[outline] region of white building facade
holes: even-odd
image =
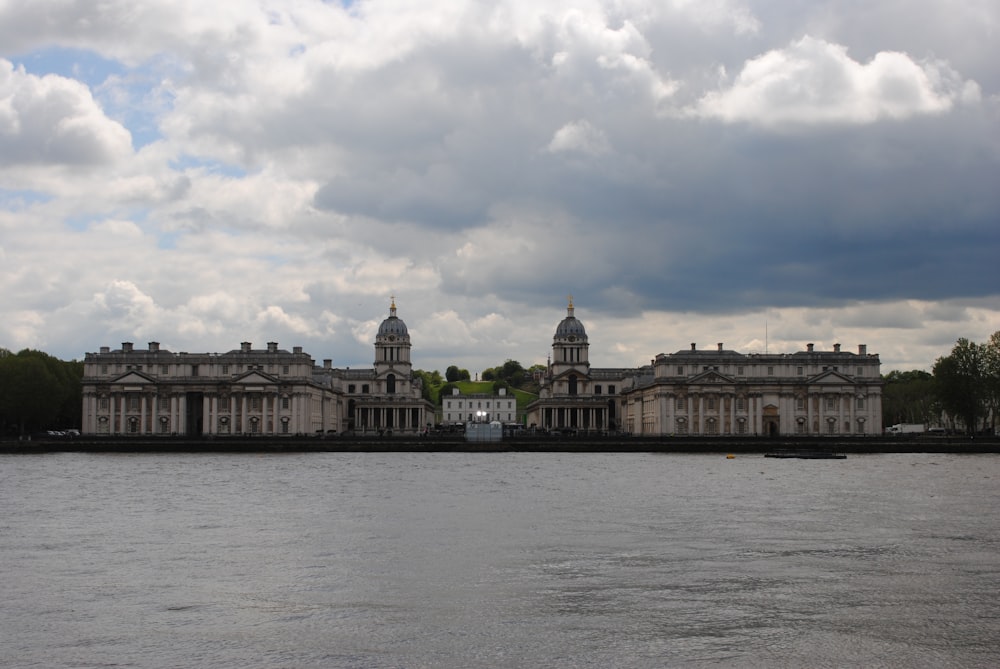
[[[471,394],[462,394],[456,387],[451,394],[442,397],[441,423],[445,425],[457,425],[472,422],[498,422],[509,425],[518,423],[517,404],[516,398],[512,395],[507,395],[505,388],[500,388],[497,395],[483,393]]]
[[[809,343],[804,351],[788,354],[745,354],[725,349],[722,343],[707,351],[692,344],[690,349],[656,356],[649,366],[630,369],[592,369],[589,360],[589,338],[570,301],[566,317],[557,327],[547,370],[542,379],[539,399],[528,406],[528,426],[549,430],[594,432],[621,431],[636,435],[721,436],[836,435],[856,436],[880,434],[882,422],[882,386],[879,357],[860,344],[856,353],[845,351],[836,343],[831,351],[818,351]]]
[[[242,434],[308,434],[337,430],[342,410],[339,394],[330,386],[328,375],[316,374],[312,359],[297,346],[292,352],[279,349],[277,343],[269,343],[266,349],[255,349],[246,341],[240,349],[222,353],[174,353],[161,349],[157,342],[150,342],[146,350],[135,349],[131,342],[123,342],[121,349],[112,351],[107,347],[85,356],[83,386],[83,434],[104,435],[174,435],[197,436]]]
[[[882,385],[878,355],[867,353],[866,345],[860,345],[856,353],[843,351],[837,343],[831,351],[816,351],[811,343],[804,351],[788,354],[744,354],[724,349],[722,343],[712,350],[699,350],[693,343],[690,350],[658,355],[651,365],[636,375],[623,400],[625,430],[637,435],[746,436],[828,435],[857,436],[880,434],[882,422]]]
[[[176,353],[161,349],[158,342],[150,342],[147,349],[137,349],[128,341],[115,351],[103,346],[98,353],[87,353],[84,360],[82,433],[90,435],[152,436],[305,435],[340,433],[344,431],[418,433],[434,420],[434,406],[422,397],[422,382],[412,374],[409,333],[397,315],[394,300],[388,318],[381,323],[375,344],[375,365],[369,369],[335,369],[328,358],[320,368],[299,346],[290,352],[271,342],[262,350],[245,341],[239,349],[223,353]]]

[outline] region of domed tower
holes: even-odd
[[[397,310],[393,296],[390,308],[390,315],[379,326],[375,344],[375,369],[376,377],[381,378],[393,377],[409,379],[412,367],[411,362],[411,343],[406,324],[396,314]]]
[[[574,369],[586,375],[589,371],[589,343],[584,325],[575,317],[572,298],[570,296],[567,309],[567,315],[559,324],[553,337],[551,375],[556,376],[570,369]]]

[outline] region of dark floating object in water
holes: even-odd
[[[847,455],[825,451],[797,450],[792,450],[788,451],[779,451],[765,454],[765,457],[772,458],[787,458],[810,459],[846,459]]]

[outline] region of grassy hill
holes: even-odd
[[[493,382],[489,381],[460,381],[452,383],[453,386],[458,388],[463,395],[478,394],[493,395]],[[537,395],[514,388],[509,388],[507,392],[515,397],[517,405],[517,413],[519,416],[523,414],[528,403],[538,398]],[[436,407],[440,408],[441,404],[441,391],[442,387],[431,388],[431,397]]]

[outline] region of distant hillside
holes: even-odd
[[[460,381],[449,384],[457,388],[463,395],[476,394],[493,394],[493,382],[489,381]],[[527,405],[534,400],[537,399],[537,395],[514,388],[507,388],[507,394],[515,397],[517,404],[517,413],[519,416],[523,414]],[[432,388],[432,400],[439,409],[441,406],[441,391],[444,386]]]

